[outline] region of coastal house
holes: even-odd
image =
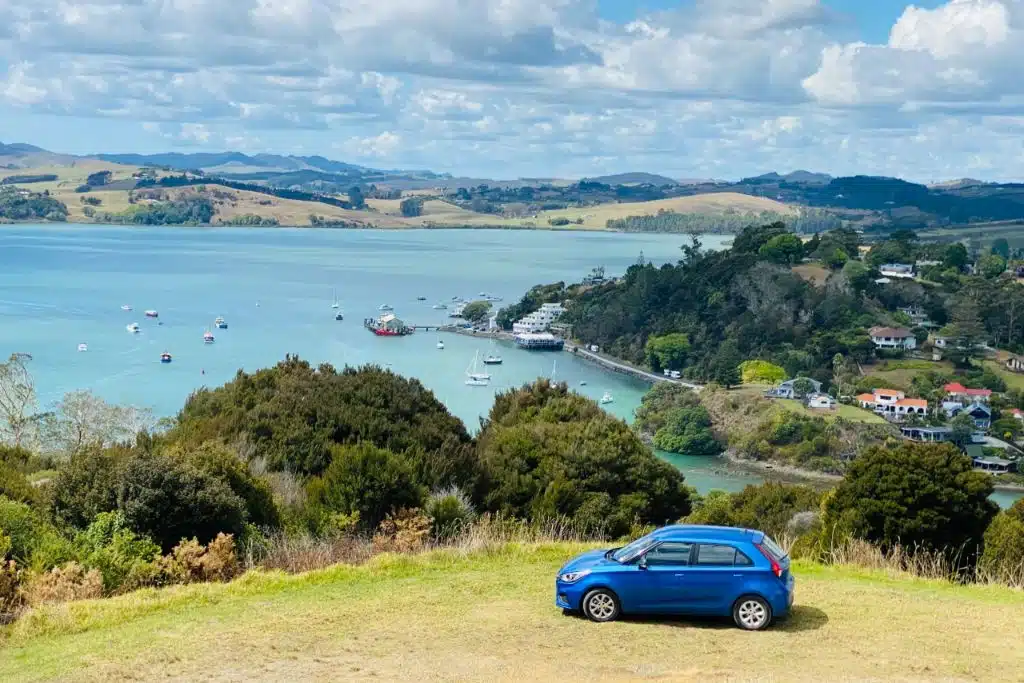
[[[942,403],[942,408],[947,418],[951,419],[965,412],[971,416],[977,429],[986,430],[990,428],[991,424],[992,411],[986,404],[979,402],[966,404],[954,401],[947,401]]]
[[[889,389],[875,389],[873,393],[860,394],[856,398],[861,407],[872,411],[891,421],[901,421],[912,415],[923,416],[927,415],[928,403],[925,399],[906,398],[905,392]]]
[[[838,404],[836,400],[829,395],[821,393],[816,393],[809,396],[807,402],[807,407],[812,409],[833,410],[837,408]]]
[[[765,397],[774,398],[792,399],[799,398],[800,394],[795,390],[794,385],[798,380],[804,380],[809,383],[812,388],[810,395],[821,394],[822,383],[816,380],[809,378],[796,378],[782,382],[777,386],[765,392]]]
[[[1017,471],[1017,462],[997,457],[976,456],[972,458],[974,469],[986,472],[995,475],[1000,475],[1010,473]]]
[[[909,264],[890,263],[892,264],[884,264],[879,267],[879,271],[882,276],[892,278],[912,279],[914,276],[914,266]]]
[[[904,438],[915,441],[927,443],[940,443],[953,441],[953,432],[952,428],[943,426],[937,427],[913,427],[905,426],[900,428],[901,434]]]
[[[547,331],[555,320],[565,312],[564,307],[558,303],[545,303],[537,310],[525,316],[518,321],[513,323],[513,334],[530,334],[543,332]]]
[[[1010,356],[1005,363],[1005,367],[1012,372],[1020,373],[1024,373],[1024,358],[1017,356]]]
[[[915,268],[919,268],[937,266],[944,264],[941,260],[932,260],[919,260],[915,262]]]
[[[967,388],[957,382],[945,384],[944,389],[948,400],[953,401],[957,401],[966,404],[972,402],[988,403],[993,392],[988,389],[975,389]]]
[[[926,312],[921,308],[915,305],[910,305],[912,306],[900,307],[896,310],[908,316],[915,325],[924,325],[929,323],[929,318]]]
[[[917,345],[916,339],[913,333],[909,330],[905,328],[895,328],[878,326],[870,329],[869,334],[872,341],[878,349],[894,350],[908,350],[915,349]]]

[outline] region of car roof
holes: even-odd
[[[655,531],[653,535],[660,540],[701,540],[727,542],[759,542],[764,535],[763,532],[751,529],[732,527],[686,524],[678,524],[664,527]]]

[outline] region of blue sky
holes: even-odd
[[[0,3],[0,140],[30,142],[60,152],[239,151],[316,154],[372,166],[418,168],[494,177],[541,176],[575,177],[641,169],[681,177],[731,178],[772,170],[804,168],[837,174],[878,173],[927,181],[964,176],[1018,180],[1024,173],[1024,84],[1015,71],[1024,56],[1024,0],[641,0],[39,0],[29,3]]]

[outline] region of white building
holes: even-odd
[[[826,394],[818,393],[809,396],[807,404],[808,408],[817,409],[822,409],[831,410],[837,408],[837,401],[832,397]]]
[[[906,264],[892,263],[879,266],[879,271],[882,276],[892,278],[901,278],[912,279],[914,276],[913,270],[914,266],[910,264]]]
[[[516,334],[528,334],[547,331],[555,320],[566,311],[560,303],[544,303],[540,309],[523,317],[523,318],[513,323],[513,332]]]
[[[915,349],[917,345],[915,336],[911,331],[904,328],[874,327],[869,330],[869,334],[876,347],[880,349],[907,350]]]

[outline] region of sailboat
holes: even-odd
[[[436,347],[437,349],[442,350],[445,348],[443,340],[439,339],[437,342]]]
[[[338,309],[340,306],[336,293],[336,289],[332,289],[332,299],[333,297],[332,309]]]
[[[503,363],[503,359],[496,351],[492,340],[491,348],[488,353],[483,360],[484,365],[499,365]]]
[[[473,386],[484,386],[489,385],[490,375],[486,373],[482,373],[478,371],[479,351],[474,354],[473,360],[466,372],[467,377],[465,384]]]
[[[215,339],[214,335],[208,330],[204,331],[203,339],[205,344],[210,344],[214,343]]]
[[[608,404],[613,402],[614,400],[610,392],[606,391],[599,401],[600,404]]]

